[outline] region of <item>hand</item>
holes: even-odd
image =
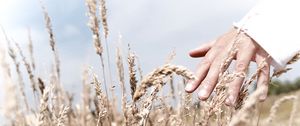
[[[194,50],[190,52],[189,56],[196,58],[203,57],[202,62],[199,64],[196,72],[197,80],[188,83],[185,88],[186,92],[193,93],[200,85],[200,90],[198,94],[199,99],[206,100],[210,95],[214,89],[218,81],[219,73],[222,72],[220,69],[222,63],[228,54],[234,43],[237,38],[238,33],[236,29],[231,29],[229,32],[220,37],[215,41],[205,44]],[[237,51],[234,56],[236,60],[235,69],[235,73],[247,73],[248,67],[251,61],[254,61],[258,65],[265,60],[266,62],[265,66],[262,69],[258,76],[257,83],[257,88],[264,88],[264,93],[258,98],[262,101],[266,99],[268,90],[268,86],[270,78],[270,60],[269,56],[263,48],[259,46],[256,42],[244,33],[240,33],[240,40],[236,46]],[[234,106],[238,97],[241,86],[245,78],[243,77],[236,77],[228,86],[228,97],[225,102],[228,105]]]

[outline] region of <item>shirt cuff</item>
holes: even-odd
[[[235,27],[244,32],[259,44],[273,59],[272,64],[276,71],[284,69],[289,61],[299,52],[300,48],[300,36],[299,38],[300,32],[299,33],[300,25],[300,20],[298,12],[300,12],[299,3],[295,3],[295,0],[265,0],[260,3],[251,10],[242,20],[238,22],[233,24]]]

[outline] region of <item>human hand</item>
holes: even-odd
[[[265,66],[261,70],[258,76],[257,83],[257,88],[263,88],[264,91],[259,98],[262,101],[266,99],[268,90],[268,86],[270,78],[270,64],[271,60],[268,55],[266,51],[261,47],[252,39],[244,33],[240,33],[235,29],[231,29],[229,32],[223,35],[213,42],[207,43],[190,52],[189,55],[195,58],[203,57],[202,62],[198,65],[196,73],[197,80],[188,83],[185,88],[186,92],[192,93],[200,86],[200,90],[198,94],[199,99],[206,100],[210,95],[214,89],[218,81],[219,74],[222,72],[220,68],[223,62],[233,45],[239,33],[240,38],[240,42],[236,43],[236,47],[237,51],[235,54],[234,59],[236,59],[235,69],[235,73],[247,73],[248,67],[251,61],[255,61],[258,67],[260,63],[265,62]],[[243,77],[236,77],[233,81],[228,84],[228,96],[225,102],[228,105],[234,106],[238,97],[242,84],[245,78]]]

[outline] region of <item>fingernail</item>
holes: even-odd
[[[198,94],[198,97],[201,99],[206,99],[207,97],[207,91],[205,89],[201,89]]]
[[[264,101],[267,97],[267,95],[261,95],[259,98],[260,101]]]
[[[226,97],[225,104],[229,106],[231,105],[231,104],[230,100],[227,98]]]
[[[193,83],[191,82],[190,82],[186,85],[185,90],[187,91],[191,91],[193,87]]]
[[[235,97],[232,95],[231,94],[228,98],[230,102],[231,105],[234,106],[236,101]]]

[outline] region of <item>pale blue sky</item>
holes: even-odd
[[[128,42],[132,48],[140,58],[144,73],[148,73],[154,68],[164,63],[165,59],[170,52],[175,48],[177,55],[173,63],[183,65],[193,70],[195,69],[196,65],[200,60],[190,58],[187,54],[189,50],[220,35],[225,32],[231,27],[233,22],[242,18],[255,4],[259,0],[107,0],[108,16],[108,20],[110,31],[110,35],[108,41],[111,53],[111,63],[115,63],[115,46],[117,42],[119,33],[123,35],[124,51]],[[80,81],[83,65],[88,64],[95,66],[95,70],[99,68],[99,60],[94,51],[91,40],[91,35],[86,23],[87,23],[86,10],[84,0],[45,0],[46,5],[53,22],[53,27],[57,41],[60,56],[62,64],[62,76],[65,87],[70,90],[78,91],[81,86]],[[0,23],[5,29],[10,37],[21,43],[22,47],[26,50],[27,34],[27,27],[31,28],[35,51],[35,57],[38,63],[38,69],[36,73],[46,78],[50,72],[50,65],[52,62],[52,56],[50,52],[48,41],[47,34],[44,28],[44,20],[38,0],[0,0]],[[281,77],[281,79],[293,79],[299,76],[300,63],[293,65],[294,69],[289,73]],[[1,46],[4,46],[2,31],[0,37]],[[117,71],[113,69],[113,74]]]

